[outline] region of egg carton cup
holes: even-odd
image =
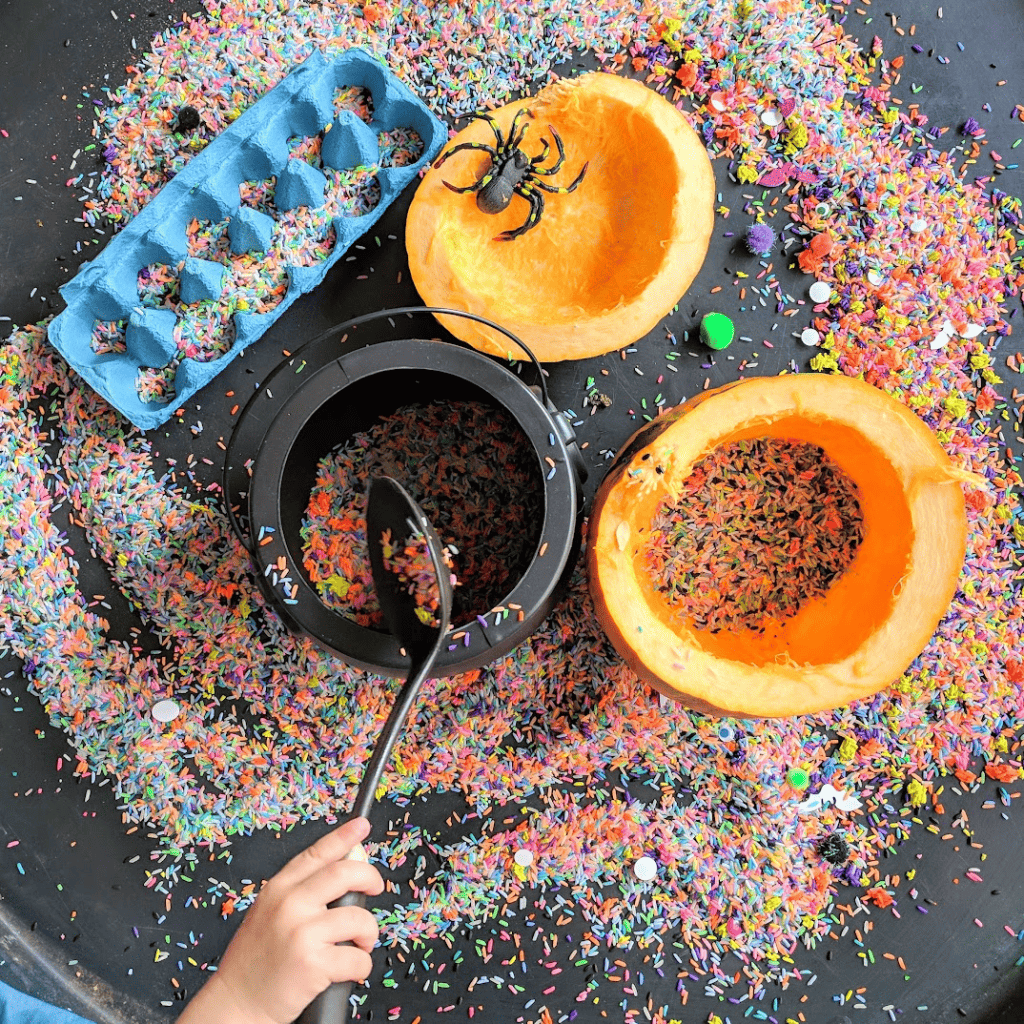
[[[356,239],[364,234],[447,141],[447,127],[383,64],[364,50],[352,49],[329,61],[317,50],[190,161],[108,244],[94,260],[83,263],[77,275],[60,290],[68,306],[49,324],[49,340],[86,382],[138,427],[149,430],[168,420],[184,402],[213,379],[239,352],[256,342],[298,296],[315,288]],[[333,249],[315,265],[286,266],[287,290],[269,312],[233,312],[234,339],[226,352],[204,361],[178,352],[175,331],[178,317],[173,309],[145,305],[139,293],[139,273],[156,263],[177,269],[181,303],[224,300],[225,266],[189,252],[187,229],[193,219],[218,223],[227,219],[231,253],[261,254],[270,247],[277,221],[266,213],[241,203],[239,187],[245,182],[276,177],[275,206],[280,212],[323,205],[328,178],[315,166],[289,156],[289,138],[317,136],[330,124],[322,139],[320,161],[337,172],[377,163],[380,133],[409,128],[418,134],[424,147],[415,162],[375,169],[380,198],[368,213],[335,216],[330,222],[335,234]],[[169,397],[146,401],[139,394],[139,373],[164,370],[180,355]],[[335,110],[335,89],[358,87],[370,92],[373,115],[368,124],[349,109]],[[98,324],[124,323],[123,344],[95,349],[92,341]]]

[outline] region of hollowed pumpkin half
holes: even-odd
[[[954,594],[965,554],[967,526],[962,481],[984,486],[984,480],[955,468],[928,427],[906,406],[865,382],[839,375],[802,374],[749,380],[704,393],[639,430],[621,451],[599,490],[590,520],[588,547],[589,584],[599,619],[618,651],[639,675],[663,693],[699,711],[742,717],[781,717],[841,706],[880,690],[898,678],[928,642]],[[644,545],[655,513],[705,455],[728,442],[765,437],[818,444],[857,488],[862,517],[862,540],[845,572],[821,596],[803,601],[796,614],[761,632],[745,629],[713,633],[697,629],[660,595],[645,570]]]
[[[583,358],[608,352],[643,337],[679,301],[704,262],[713,225],[714,175],[703,143],[678,110],[646,85],[608,73],[597,72],[555,82],[531,98],[517,101],[492,112],[505,137],[517,111],[525,105],[533,112],[521,149],[534,158],[547,142],[550,151],[539,167],[552,168],[558,154],[549,128],[554,128],[565,146],[565,159],[558,172],[540,178],[549,185],[568,186],[586,163],[586,176],[571,194],[542,194],[545,206],[539,223],[517,238],[501,242],[496,236],[524,224],[531,209],[528,200],[515,194],[506,210],[490,215],[478,209],[475,193],[455,194],[443,182],[462,188],[479,180],[493,160],[481,150],[461,150],[426,173],[411,203],[406,222],[406,242],[412,280],[426,304],[451,307],[488,317],[523,339],[543,362]],[[448,331],[482,351],[502,357],[510,353],[513,343],[495,331],[461,318],[439,317]],[[443,151],[466,141],[495,146],[495,135],[486,121],[474,120]]]

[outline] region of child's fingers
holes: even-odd
[[[369,953],[356,946],[333,946],[325,956],[325,965],[328,975],[334,983],[349,981],[356,982],[362,982],[371,974],[373,967],[373,962]]]
[[[328,909],[321,933],[325,942],[332,944],[348,942],[370,954],[379,939],[379,927],[372,913],[364,908],[356,907],[341,907]]]
[[[327,905],[349,892],[359,892],[369,895],[379,895],[384,889],[383,880],[378,870],[369,863],[351,860],[341,860],[325,864],[312,875],[302,880],[296,887],[296,894],[316,905]]]
[[[321,869],[326,865],[341,860],[346,857],[351,849],[359,844],[370,834],[370,824],[366,818],[354,818],[322,837],[290,860],[275,876],[275,880],[280,888],[295,886]]]

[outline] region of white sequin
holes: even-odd
[[[151,709],[151,715],[157,721],[163,723],[168,723],[174,720],[180,713],[180,708],[176,701],[168,699],[157,701]]]
[[[647,856],[642,856],[633,864],[633,870],[636,877],[642,881],[650,881],[656,877],[658,868],[656,861],[652,858]]]
[[[814,304],[820,304],[828,301],[831,294],[831,288],[826,282],[820,281],[816,281],[809,287],[809,297]]]

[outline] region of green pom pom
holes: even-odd
[[[721,313],[713,312],[705,315],[701,321],[700,332],[701,341],[708,347],[714,350],[721,350],[727,348],[732,342],[735,335],[735,326],[729,317]]]

